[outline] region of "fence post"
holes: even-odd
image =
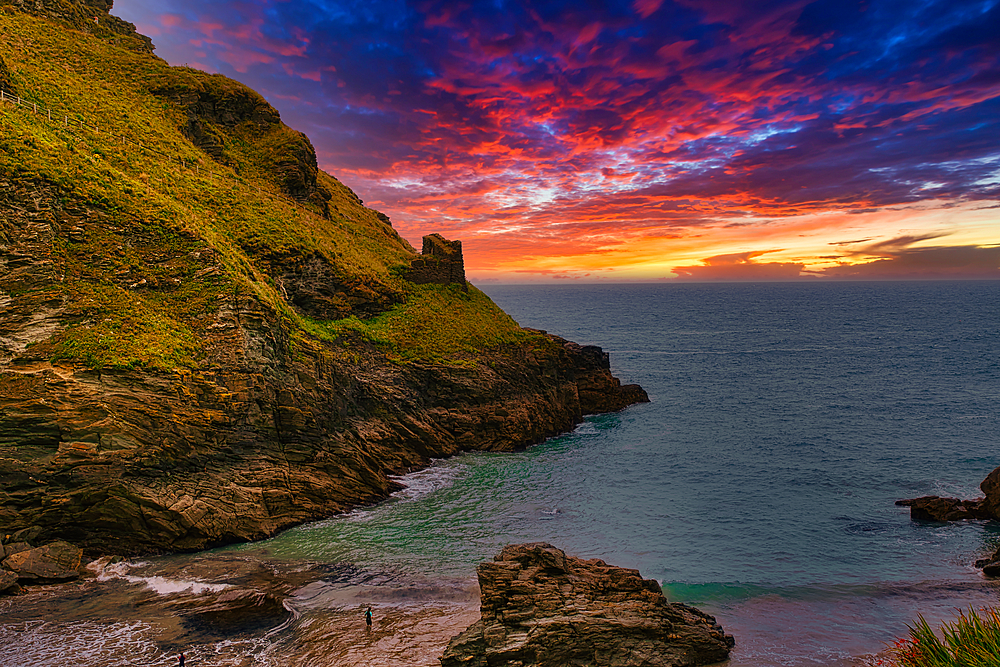
[[[48,119],[51,123],[52,118],[51,115],[51,109],[48,109]]]
[[[3,89],[0,89],[0,102],[4,101],[4,93]]]

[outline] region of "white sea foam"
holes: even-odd
[[[87,568],[95,573],[98,581],[106,581],[114,579],[119,579],[145,586],[159,595],[168,595],[180,593],[187,593],[198,595],[209,592],[219,592],[230,587],[230,584],[215,584],[193,580],[172,579],[159,576],[138,576],[128,573],[132,569],[148,565],[146,562],[134,562],[122,561],[111,563],[109,557],[105,557],[88,564]]]
[[[390,478],[396,482],[402,484],[404,488],[392,494],[392,498],[402,501],[411,501],[452,486],[459,477],[466,472],[468,466],[461,464],[433,465],[422,470],[400,476]]]
[[[150,625],[139,621],[120,623],[79,622],[66,624],[43,622],[0,625],[0,665],[7,667],[30,665],[34,667],[67,667],[80,665],[110,667],[130,667],[134,665],[175,665],[172,656],[165,655],[149,638]]]
[[[322,530],[337,522],[365,522],[376,516],[393,502],[410,502],[424,497],[432,493],[452,486],[456,480],[466,473],[468,466],[450,461],[446,463],[441,461],[432,461],[430,467],[402,475],[388,477],[393,481],[405,487],[389,495],[388,502],[366,507],[360,507],[329,519],[308,524],[292,529],[294,531],[305,531]],[[444,465],[435,465],[440,462]]]

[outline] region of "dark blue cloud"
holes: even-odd
[[[1000,0],[709,0],[527,1],[274,0],[216,3],[168,0],[154,6],[134,0],[118,0],[115,12],[152,30],[158,52],[173,63],[188,62],[236,77],[262,91],[290,124],[310,135],[326,168],[373,183],[391,209],[395,201],[462,202],[458,214],[474,219],[489,207],[467,200],[473,190],[520,202],[518,193],[545,188],[550,204],[534,203],[532,216],[562,219],[563,213],[642,202],[650,210],[687,210],[691,220],[703,219],[693,203],[717,197],[731,202],[734,217],[756,207],[782,215],[821,210],[866,210],[933,199],[990,200],[1000,197]],[[392,179],[427,183],[424,193],[391,194]],[[637,217],[632,224],[643,228],[649,220]]]

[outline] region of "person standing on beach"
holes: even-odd
[[[372,624],[372,612],[370,607],[368,607],[365,613],[366,628],[370,631]]]

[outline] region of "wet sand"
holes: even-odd
[[[173,557],[147,563],[120,563],[79,582],[32,588],[27,594],[0,600],[0,667],[103,667],[178,664],[177,653],[184,650],[187,666],[250,667],[313,667],[378,665],[390,667],[436,666],[449,640],[479,618],[478,588],[474,581],[444,583],[402,578],[391,574],[363,572],[348,566],[307,567],[248,559],[217,558]],[[204,613],[235,597],[237,591],[260,591],[261,604],[249,614],[215,616]],[[280,609],[266,607],[269,591],[282,598]],[[370,630],[365,626],[364,611],[371,606],[374,621]]]

